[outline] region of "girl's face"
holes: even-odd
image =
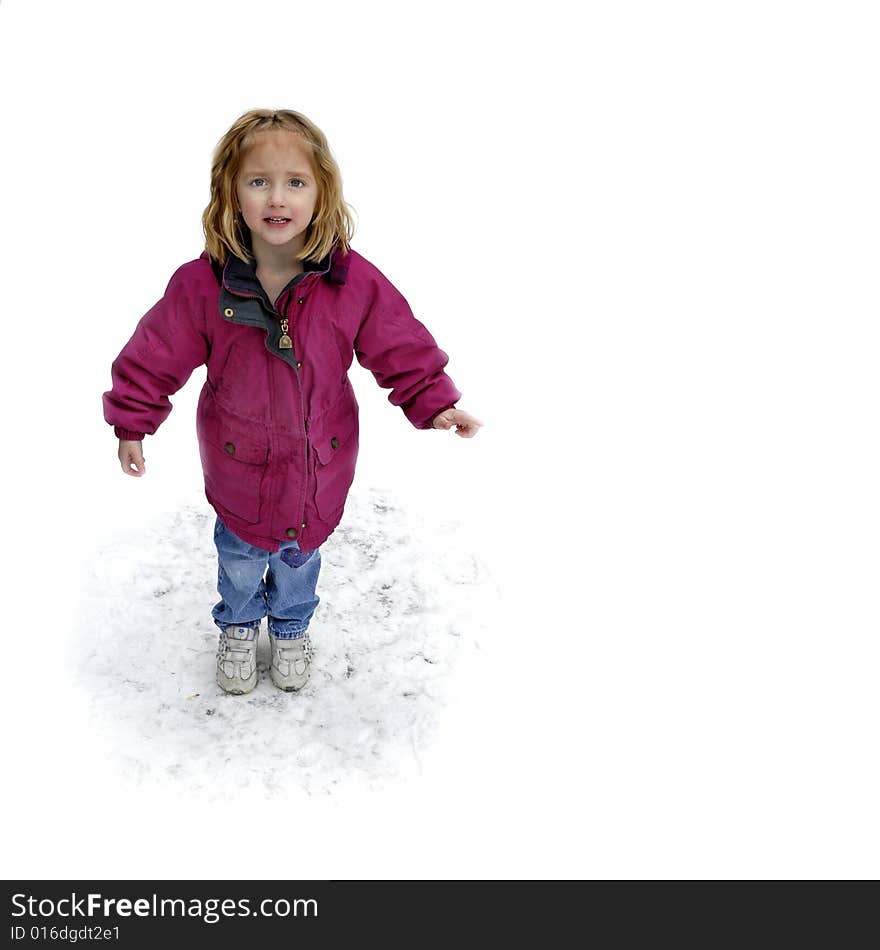
[[[261,256],[277,260],[279,256],[295,255],[303,248],[306,231],[314,213],[318,196],[317,181],[307,150],[300,136],[287,130],[272,130],[256,133],[254,145],[245,153],[236,181],[236,193],[244,220],[251,232],[253,249],[259,265]]]

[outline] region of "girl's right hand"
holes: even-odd
[[[142,442],[125,440],[119,439],[119,445],[118,456],[123,470],[126,474],[139,477],[145,473],[145,465],[142,450]]]

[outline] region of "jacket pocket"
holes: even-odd
[[[217,405],[237,416],[264,424],[268,417],[269,411],[268,375],[265,362],[268,354],[260,341],[259,350],[247,350],[241,345],[234,343],[230,345],[223,367],[213,384],[213,391]]]
[[[218,409],[210,392],[206,390],[199,408],[198,420],[200,453],[206,487],[212,497],[220,506],[248,523],[255,524],[260,520],[262,482],[267,469],[268,455],[268,437],[266,431],[257,425]]]
[[[340,400],[317,420],[312,422],[310,435],[314,455],[315,493],[315,504],[320,516],[327,518],[343,506],[354,478],[358,447],[358,407],[352,393],[347,392]]]

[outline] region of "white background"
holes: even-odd
[[[0,85],[2,92],[4,565],[3,586],[4,877],[874,877],[878,876],[878,484],[878,32],[871,3],[526,3],[183,2],[1,2]],[[198,256],[212,147],[238,114],[253,107],[296,108],[327,133],[360,225],[353,245],[392,279],[450,356],[449,372],[486,426],[475,441],[413,430],[362,369],[352,371],[363,411],[359,478],[403,492],[428,515],[453,512],[503,588],[505,605],[416,780],[290,809],[237,795],[209,806],[167,789],[123,782],[84,727],[81,702],[58,658],[77,604],[77,565],[103,536],[201,495],[193,411],[201,377],[187,384],[159,435],[146,443],[148,477],[123,478],[100,404],[111,361],[179,264]],[[223,858],[247,808],[262,846],[247,862]],[[296,825],[295,849],[274,848],[269,837],[276,820]]]

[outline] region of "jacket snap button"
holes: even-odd
[[[227,442],[225,445],[225,451],[230,455],[234,454],[235,448],[233,443]]]
[[[338,448],[339,443],[337,438],[332,436],[331,441],[331,446],[334,450]]]
[[[298,361],[297,364],[296,363],[298,369],[301,368],[302,364],[303,363]]]
[[[286,529],[286,534],[288,538],[295,539],[298,533],[295,528],[290,527]]]
[[[232,317],[234,314],[234,310],[231,308],[226,308],[224,311],[224,315],[227,317]]]
[[[299,297],[297,301],[298,304],[303,304],[305,300],[305,298],[303,297]]]

